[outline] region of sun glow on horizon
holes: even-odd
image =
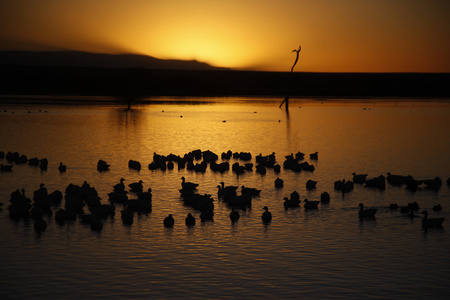
[[[163,59],[195,60],[221,67],[267,71],[289,71],[295,58],[291,51],[302,45],[299,61],[294,71],[331,72],[450,72],[450,21],[448,17],[450,2],[441,0],[426,1],[409,0],[366,2],[354,0],[333,1],[329,0],[307,1],[282,0],[275,2],[245,1],[231,0],[225,3],[202,1],[179,1],[171,0],[160,2],[137,0],[130,2],[119,0],[104,1],[98,0],[63,1],[49,0],[39,3],[29,0],[17,0],[0,4],[0,50],[73,50],[112,54],[125,53],[144,54]]]

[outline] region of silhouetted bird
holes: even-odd
[[[364,206],[361,202],[359,205],[360,209],[358,213],[360,219],[364,219],[367,218],[371,219],[375,218],[375,215],[377,211],[377,209],[364,209]]]
[[[234,209],[233,207],[232,210],[229,215],[230,218],[232,222],[237,222],[235,221],[239,220],[240,216],[239,212],[235,210]]]
[[[165,227],[169,228],[174,226],[174,217],[173,219],[172,214],[170,214],[164,219],[163,223]]]
[[[304,199],[304,206],[305,210],[318,209],[318,206],[320,202],[318,201],[309,201],[308,199]]]
[[[61,173],[64,172],[66,172],[66,167],[67,169],[66,165],[63,165],[61,161],[60,164],[58,168]]]
[[[123,182],[124,181],[126,180],[123,178],[121,178],[120,181],[121,182],[117,184],[113,187],[115,192],[124,192],[125,190],[125,186]]]
[[[264,211],[261,216],[263,222],[266,223],[270,223],[272,219],[272,215],[271,212],[268,211],[268,207],[266,206],[263,207]]]
[[[422,227],[425,228],[436,228],[441,227],[443,222],[446,219],[442,217],[440,218],[428,218],[428,213],[425,209],[421,214],[425,215],[424,216],[422,220]]]
[[[190,182],[186,182],[185,179],[184,175],[181,179],[182,179],[182,181],[181,185],[183,189],[196,189],[199,184],[194,183]]]
[[[142,192],[143,190],[143,183],[142,185],[143,181],[141,180],[138,181],[140,182],[134,183],[129,184],[129,186],[132,192]]]
[[[194,226],[196,222],[196,220],[194,216],[193,217],[191,213],[188,213],[188,214],[185,220],[185,224],[188,226]]]
[[[282,188],[284,184],[284,181],[282,179],[278,178],[275,180],[275,187],[278,188]]]

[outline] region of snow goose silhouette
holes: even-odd
[[[234,209],[233,207],[232,210],[229,215],[230,218],[233,223],[239,220],[240,216],[239,212],[235,210]]]
[[[183,189],[188,189],[195,190],[198,186],[199,184],[194,183],[190,182],[186,182],[184,177],[185,176],[181,177],[182,181],[181,185]]]
[[[361,203],[358,205],[360,208],[360,209],[358,213],[360,219],[374,219],[377,211],[377,209],[364,209],[364,207],[363,203]]]
[[[353,182],[356,183],[361,184],[365,183],[366,179],[366,176],[367,178],[368,174],[357,174],[354,172],[352,173],[353,177]]]
[[[304,206],[305,210],[318,209],[318,204],[321,202],[317,201],[309,201],[308,199],[304,199]]]
[[[163,220],[164,227],[169,228],[173,227],[174,225],[174,219],[172,215],[173,214],[169,214],[166,218],[165,216],[164,222]]]
[[[133,192],[142,192],[143,190],[143,183],[142,185],[143,181],[141,180],[138,181],[140,182],[134,183],[129,184],[130,190]]]
[[[191,213],[188,213],[187,217],[185,218],[185,222],[186,226],[194,226],[196,222],[196,220],[194,216],[193,217]]]
[[[120,192],[118,193],[123,192],[121,193],[125,192],[125,186],[123,182],[124,181],[126,180],[123,178],[121,178],[120,181],[121,182],[117,184],[112,188],[114,188],[114,192]]]
[[[425,210],[420,213],[424,215],[424,216],[422,220],[422,227],[425,228],[437,228],[442,227],[442,223],[443,223],[445,219],[444,217],[438,218],[428,218],[428,212]]]
[[[267,206],[264,206],[263,209],[264,211],[261,216],[263,223],[270,223],[272,219],[272,215],[269,211]]]
[[[66,172],[66,168],[67,169],[66,165],[63,165],[63,164],[61,161],[58,168],[61,173]]]

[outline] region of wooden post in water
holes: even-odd
[[[291,68],[289,83],[288,88],[289,90],[292,83],[292,76],[293,70],[298,61],[299,57],[299,53],[301,50],[301,44],[298,49],[299,50],[295,50],[295,49],[291,52],[296,52],[296,58],[294,63],[292,67]],[[279,108],[281,108],[284,103],[285,105],[286,112],[289,108],[289,95],[287,95],[280,105]]]

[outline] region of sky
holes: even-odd
[[[289,71],[297,54],[291,50],[303,47],[294,71],[299,72],[450,72],[450,0],[255,0],[230,0],[222,1],[200,0],[42,0],[0,0],[0,51],[9,50],[51,51],[70,50],[115,54],[126,53],[142,54],[164,59],[198,60],[216,66],[244,70],[271,71]]]

